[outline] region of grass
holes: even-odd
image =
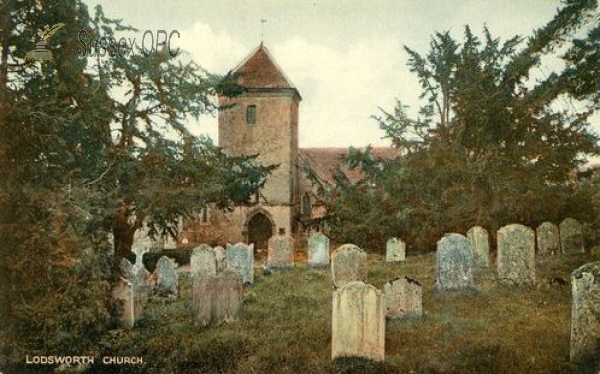
[[[558,277],[568,281],[572,270],[585,263],[600,260],[599,256],[548,257],[537,260],[537,285],[529,288],[504,288],[494,283],[493,267],[477,273],[477,289],[469,292],[440,294],[435,292],[434,254],[408,257],[405,263],[385,264],[377,254],[369,257],[369,283],[381,289],[384,283],[399,276],[409,276],[423,285],[424,317],[422,321],[388,322],[386,328],[386,359],[383,364],[356,359],[330,361],[332,287],[328,270],[312,270],[300,265],[291,270],[265,275],[257,268],[254,285],[245,289],[244,307],[238,321],[217,327],[205,328],[194,326],[190,318],[190,280],[183,276],[180,282],[180,297],[177,302],[168,303],[158,299],[152,299],[136,328],[130,331],[116,331],[105,338],[100,349],[106,356],[144,356],[145,366],[93,366],[93,373],[315,373],[567,373],[598,373],[598,367],[572,364],[568,363],[571,301],[570,285],[553,285],[551,279]]]

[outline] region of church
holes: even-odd
[[[238,242],[253,243],[257,251],[266,251],[268,239],[277,232],[284,231],[289,235],[299,237],[307,228],[300,225],[300,217],[317,217],[323,213],[318,194],[306,172],[307,167],[322,186],[329,187],[334,185],[333,173],[340,169],[351,181],[360,179],[360,172],[345,168],[344,159],[348,151],[344,148],[299,148],[299,107],[302,100],[301,94],[278,65],[265,45],[261,43],[249,56],[229,72],[239,86],[244,87],[244,93],[236,97],[219,96],[218,133],[218,146],[231,155],[249,155],[258,154],[258,162],[265,165],[278,165],[262,188],[249,205],[237,207],[231,212],[222,212],[208,209],[203,211],[197,223],[187,227],[182,234],[191,243],[206,242],[213,245]],[[397,156],[396,148],[375,148],[371,150],[375,157],[390,158]]]

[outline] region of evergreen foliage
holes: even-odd
[[[578,189],[576,170],[585,163],[586,156],[599,153],[598,137],[590,128],[588,118],[598,107],[599,67],[597,35],[600,23],[595,1],[569,2],[557,11],[554,19],[527,38],[515,36],[505,41],[493,37],[489,29],[484,27],[482,37],[475,36],[469,26],[465,26],[462,40],[456,40],[447,32],[438,32],[432,38],[429,51],[424,55],[407,47],[409,70],[417,75],[422,89],[420,98],[424,102],[415,119],[408,114],[408,109],[400,100],[392,111],[384,111],[374,119],[403,155],[397,160],[375,162],[369,151],[349,156],[348,165],[362,169],[366,177],[355,185],[340,177],[336,188],[325,198],[328,211],[326,219],[334,239],[340,242],[350,242],[379,251],[384,250],[387,237],[399,236],[407,240],[410,248],[425,251],[435,249],[435,244],[445,232],[463,233],[476,224],[485,227],[492,233],[505,224],[517,222],[534,227],[544,221],[559,222],[568,216],[598,225],[600,205],[589,204],[593,188]],[[567,63],[566,69],[537,79],[542,58],[560,53]],[[584,104],[581,110],[558,110],[555,104],[570,97],[581,100]]]
[[[81,29],[96,32],[97,36],[111,37],[117,31],[129,31],[133,29],[105,16],[99,6],[91,17],[86,6],[80,0],[36,1],[5,1],[0,7],[0,128],[2,135],[0,143],[0,191],[2,250],[0,265],[0,325],[3,344],[1,357],[11,361],[22,361],[25,354],[70,352],[75,345],[79,354],[93,354],[95,343],[111,324],[110,285],[115,278],[118,260],[130,252],[134,231],[147,221],[149,231],[156,235],[175,235],[177,218],[188,216],[211,203],[222,209],[245,203],[265,181],[272,168],[258,165],[254,157],[230,157],[207,139],[194,137],[185,126],[187,118],[217,111],[214,96],[217,90],[232,90],[233,86],[219,83],[220,78],[204,71],[196,64],[172,57],[163,51],[146,58],[139,50],[133,54],[84,58],[78,38]],[[65,23],[47,41],[53,61],[25,61],[25,55],[34,48],[44,30],[58,23]],[[109,232],[114,235],[116,245],[112,249],[107,239]]]

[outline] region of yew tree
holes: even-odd
[[[77,0],[46,1],[6,1],[0,5],[0,103],[0,226],[3,246],[0,264],[0,328],[8,335],[0,334],[0,340],[12,342],[4,355],[21,362],[24,352],[68,352],[69,347],[78,346],[82,351],[94,348],[94,342],[103,332],[109,320],[109,285],[116,275],[114,264],[130,250],[134,230],[146,223],[153,234],[175,234],[177,218],[188,216],[211,203],[224,210],[245,203],[266,180],[272,167],[258,165],[253,157],[230,157],[206,138],[193,136],[186,125],[188,121],[217,111],[214,95],[219,89],[225,94],[236,92],[234,86],[205,71],[184,55],[174,57],[162,50],[146,58],[138,49],[131,54],[84,57],[78,35],[82,29],[101,37],[135,30],[105,16],[100,7],[91,17],[85,4]],[[65,23],[46,43],[54,59],[47,61],[28,61],[24,58],[36,45],[45,29],[60,23]],[[115,239],[114,255],[106,239],[111,232]]]
[[[367,177],[357,184],[340,183],[328,201],[332,232],[339,232],[342,223],[336,220],[342,212],[351,211],[341,240],[360,231],[362,217],[379,217],[381,224],[371,225],[369,230],[385,237],[400,236],[408,239],[414,249],[434,250],[436,241],[446,232],[464,232],[473,225],[480,224],[493,232],[505,223],[518,222],[534,226],[546,220],[559,222],[566,214],[590,222],[596,215],[593,208],[580,209],[575,173],[588,156],[599,152],[598,139],[588,120],[598,107],[599,68],[598,45],[599,16],[595,0],[565,2],[552,20],[528,37],[517,35],[506,40],[494,37],[491,30],[484,26],[482,36],[477,36],[467,24],[460,39],[447,32],[435,33],[425,54],[405,46],[409,70],[415,74],[421,86],[421,107],[414,113],[399,100],[392,111],[383,110],[375,119],[402,155],[401,160],[381,164],[382,170],[359,165]],[[540,67],[552,60],[565,62],[563,68],[545,75]],[[578,105],[563,105],[571,100],[578,100]],[[366,200],[372,202],[367,207],[362,203]]]

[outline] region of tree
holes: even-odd
[[[87,230],[91,210],[101,208],[103,198],[100,192],[78,184],[82,174],[96,172],[95,160],[102,158],[101,148],[87,146],[97,142],[97,131],[105,121],[107,108],[99,104],[100,97],[91,94],[92,88],[85,80],[85,62],[68,53],[71,35],[90,24],[84,4],[74,1],[59,1],[43,4],[36,1],[8,1],[0,5],[2,28],[0,35],[0,126],[3,136],[0,142],[0,205],[2,209],[0,219],[3,248],[0,263],[0,306],[0,319],[5,341],[10,341],[3,353],[11,361],[22,361],[23,354],[41,349],[64,350],[75,345],[89,349],[107,326],[109,316],[107,310],[108,292],[101,252],[106,252],[106,233]],[[55,61],[26,63],[23,58],[35,45],[42,31],[59,22],[65,22],[65,26],[48,41]],[[96,109],[89,111],[78,111],[72,100]]]
[[[106,139],[105,170],[89,183],[97,183],[109,191],[112,215],[105,217],[105,223],[114,233],[116,260],[130,252],[134,233],[146,223],[150,234],[176,236],[177,221],[182,217],[189,217],[212,202],[222,209],[230,208],[234,204],[244,204],[264,184],[273,166],[263,167],[255,163],[256,156],[244,157],[230,157],[213,145],[209,139],[196,139],[185,126],[188,116],[198,119],[199,115],[216,110],[215,97],[217,89],[226,94],[235,94],[239,88],[225,79],[207,73],[193,62],[184,63],[172,56],[166,48],[147,58],[140,48],[128,57],[115,54],[114,58],[97,60],[95,78],[102,84],[114,83],[127,91],[120,97],[109,94],[108,105],[113,108],[111,127],[112,136]],[[108,19],[98,7],[93,23],[99,41],[115,38],[114,30],[130,30],[119,21]]]
[[[10,334],[10,350],[2,353],[20,363],[25,352],[65,351],[74,346],[93,351],[95,342],[109,323],[109,291],[119,257],[129,252],[133,233],[145,220],[156,235],[174,233],[176,219],[212,202],[223,209],[246,202],[265,181],[272,167],[258,165],[253,157],[229,157],[207,139],[193,137],[185,126],[186,117],[217,111],[212,95],[217,91],[234,92],[235,88],[194,64],[173,57],[163,51],[147,58],[138,51],[132,56],[96,56],[95,60],[81,57],[80,30],[94,30],[98,36],[110,37],[118,30],[131,30],[119,22],[108,19],[98,6],[95,17],[90,17],[86,5],[76,0],[6,2],[0,5],[0,83],[0,125],[3,136],[0,142],[0,195],[3,254],[0,262],[1,300],[0,326]],[[66,24],[48,40],[53,61],[25,61],[24,56],[34,48],[43,30],[60,22]],[[112,257],[106,236],[112,232],[116,239],[116,254]],[[127,88],[123,95],[115,91],[116,86]],[[106,49],[106,38],[97,45]]]
[[[536,32],[541,40],[545,37],[555,39],[550,47],[566,47],[566,51],[561,52],[561,57],[566,65],[561,77],[566,81],[568,94],[577,99],[584,100],[590,100],[596,108],[600,107],[600,10],[596,1],[590,0],[564,0],[565,5],[557,13],[552,21]]]
[[[560,220],[567,214],[584,218],[591,212],[576,209],[571,198],[576,188],[573,171],[585,162],[585,155],[598,153],[598,136],[591,131],[587,118],[595,111],[597,94],[591,87],[597,85],[596,73],[581,72],[583,68],[589,66],[588,57],[597,53],[597,42],[586,39],[571,40],[586,27],[595,32],[598,18],[590,14],[594,2],[567,2],[552,21],[528,38],[515,36],[503,42],[494,38],[486,26],[481,37],[474,36],[469,25],[465,27],[462,41],[454,39],[449,32],[437,32],[432,39],[429,52],[423,55],[407,47],[409,70],[417,75],[422,89],[420,97],[424,102],[415,119],[408,114],[408,108],[399,101],[392,112],[384,111],[374,118],[403,155],[401,161],[388,164],[376,179],[378,188],[362,186],[351,189],[342,184],[336,190],[344,192],[345,211],[359,212],[361,208],[359,196],[369,193],[378,195],[371,199],[370,214],[397,223],[378,226],[386,237],[400,235],[408,239],[414,248],[430,251],[444,232],[463,232],[477,223],[493,231],[506,223],[519,222],[535,226],[545,220]],[[534,79],[542,58],[566,46],[566,57],[572,62],[566,69],[543,78]],[[578,99],[590,99],[582,110],[556,109],[556,102],[566,96],[576,94]],[[340,212],[339,200],[330,199],[329,212]],[[353,227],[346,227],[347,232],[356,232]]]

